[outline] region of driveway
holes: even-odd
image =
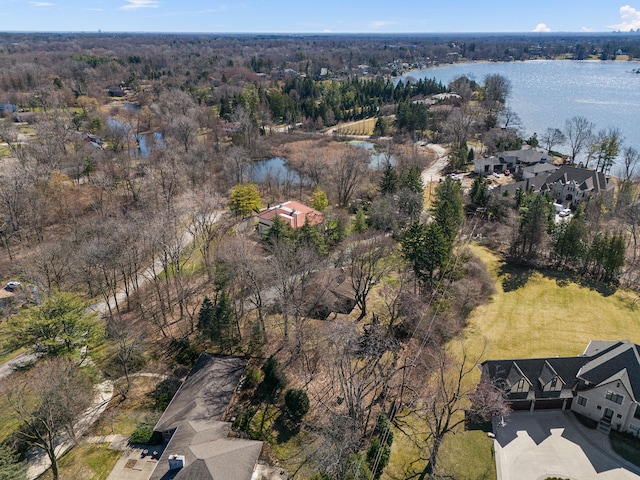
[[[640,468],[629,464],[613,453],[606,435],[587,428],[578,422],[570,411],[513,412],[506,420],[506,426],[502,427],[494,420],[495,444],[495,452],[498,480],[541,480],[555,476],[572,480],[640,480]]]

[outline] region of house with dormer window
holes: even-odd
[[[640,435],[640,346],[625,340],[621,341],[591,341],[581,355],[574,357],[563,357],[528,359],[496,360],[485,361],[480,366],[483,378],[492,382],[504,391],[506,397],[513,410],[570,409],[598,422],[598,429],[606,433],[612,428]]]

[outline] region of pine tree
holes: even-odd
[[[357,233],[363,233],[367,231],[368,227],[364,211],[362,207],[358,207],[352,227],[352,230]]]
[[[463,224],[464,216],[463,200],[461,184],[449,176],[435,188],[435,198],[432,209],[432,212],[436,221],[442,230],[442,232],[452,246],[458,233]]]
[[[212,327],[214,316],[214,306],[209,297],[205,296],[202,303],[200,310],[198,314],[198,327],[201,332],[207,336],[210,336],[210,332]]]
[[[397,172],[393,165],[388,162],[382,173],[382,176],[379,185],[379,190],[382,195],[393,194],[397,192],[399,184],[399,180]]]

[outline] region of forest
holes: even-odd
[[[574,282],[625,290],[639,286],[640,153],[622,143],[614,127],[596,133],[590,120],[574,116],[560,129],[549,128],[541,137],[523,138],[509,104],[509,80],[496,74],[477,81],[462,76],[447,86],[435,81],[394,82],[400,73],[446,62],[592,56],[607,61],[620,50],[631,59],[640,57],[640,37],[634,34],[545,36],[219,36],[2,33],[0,41],[0,145],[0,280],[7,284],[0,299],[0,362],[25,360],[19,370],[0,370],[0,447],[9,478],[25,478],[25,455],[33,447],[51,460],[51,478],[72,478],[54,452],[59,440],[81,445],[81,438],[113,432],[133,436],[132,443],[153,442],[152,427],[201,351],[250,357],[233,415],[235,435],[265,441],[265,461],[290,477],[317,479],[440,478],[452,467],[440,462],[444,441],[463,428],[509,410],[494,385],[475,386],[481,353],[465,350],[462,333],[473,311],[496,294],[495,281],[479,253],[489,248],[516,269],[561,272]],[[557,222],[550,192],[522,191],[496,196],[494,180],[473,174],[473,159],[523,147],[552,149],[563,143],[574,155],[555,157],[557,164],[585,162],[608,176],[615,161],[624,168],[613,189],[574,208],[567,222]],[[257,230],[255,214],[290,200],[311,206],[323,219],[294,228],[277,218],[263,235]],[[95,385],[111,384],[114,396],[94,426],[81,434],[74,429],[92,401]],[[285,158],[285,169],[256,176],[262,163]],[[411,444],[409,461],[391,452],[399,438]],[[434,179],[423,173],[443,161]]]

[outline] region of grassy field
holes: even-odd
[[[59,471],[61,480],[105,480],[122,454],[121,451],[113,450],[109,449],[107,445],[82,445],[74,448],[67,453],[59,462]],[[39,478],[46,480],[53,478],[51,472],[49,471]]]
[[[374,126],[375,128],[376,118],[372,118],[368,119],[365,119],[357,122],[351,123],[342,127],[336,127],[336,133],[342,135],[362,135],[369,136],[373,134]]]

